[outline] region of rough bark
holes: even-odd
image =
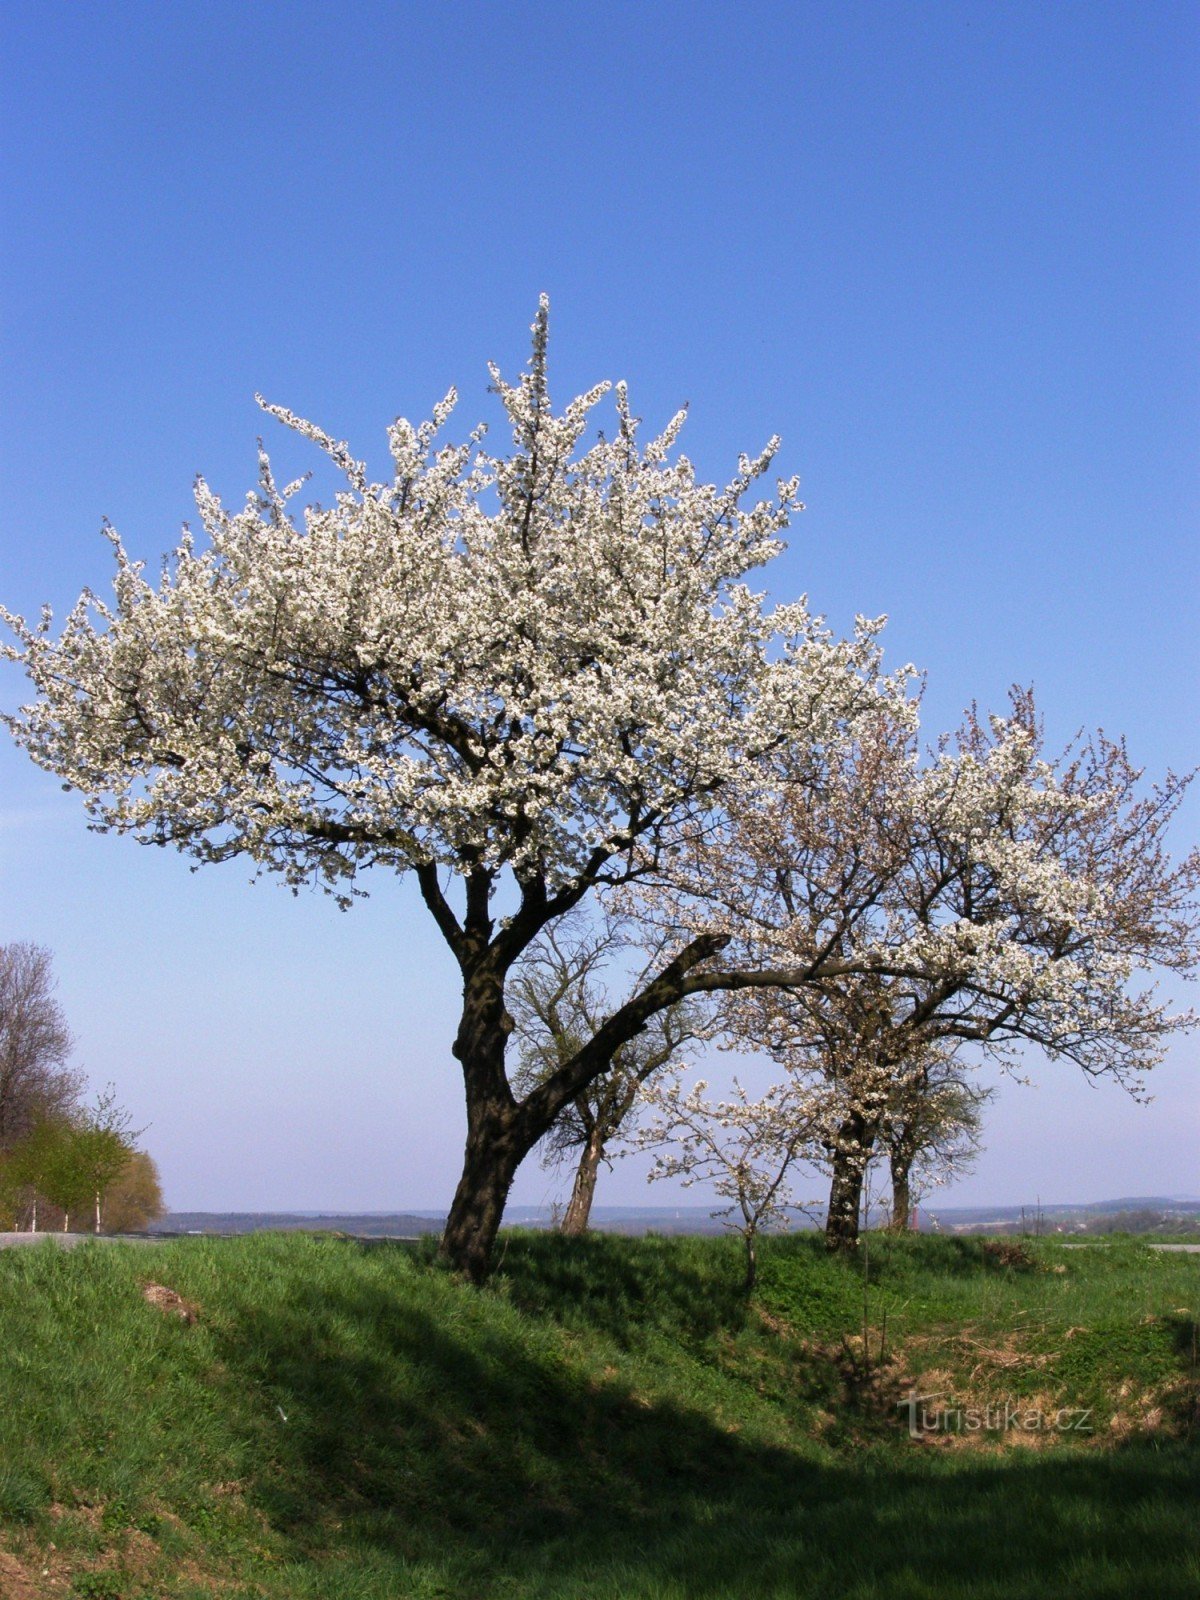
[[[604,1137],[598,1124],[591,1131],[588,1139],[581,1152],[570,1199],[560,1230],[565,1235],[578,1236],[587,1232],[596,1186],[599,1166],[604,1154]]]
[[[832,1154],[833,1169],[825,1235],[827,1248],[832,1252],[851,1251],[857,1248],[859,1235],[859,1220],[866,1169],[878,1124],[856,1109],[839,1126]]]
[[[474,1282],[482,1282],[488,1273],[494,1243],[515,1171],[533,1143],[513,1097],[504,1068],[505,1047],[511,1024],[503,1005],[503,979],[483,961],[465,980],[463,1014],[453,1051],[462,1067],[467,1106],[468,1128],[463,1169],[441,1240],[440,1256]]]
[[[494,1243],[515,1172],[529,1147],[516,1137],[513,1123],[491,1107],[477,1105],[469,1111],[469,1128],[463,1170],[440,1243],[440,1256],[475,1283],[483,1282],[488,1275]]]
[[[892,1193],[892,1210],[891,1229],[896,1232],[908,1232],[911,1225],[911,1189],[910,1184],[911,1160],[893,1152],[890,1162]]]
[[[455,933],[452,945],[464,975],[463,1012],[453,1051],[463,1070],[468,1126],[463,1170],[440,1244],[440,1257],[477,1284],[486,1278],[507,1195],[519,1164],[550,1127],[565,1103],[603,1073],[620,1045],[640,1032],[651,1015],[684,997],[686,979],[693,969],[728,943],[728,935],[699,935],[644,989],[615,1011],[573,1058],[517,1104],[504,1068],[505,1048],[513,1025],[504,1005],[504,976],[522,947],[516,932],[519,918],[513,918],[504,933],[489,945],[491,926],[485,907],[472,915],[469,906],[468,927]],[[519,931],[527,944],[547,919]],[[435,904],[436,883],[422,882],[423,893]]]

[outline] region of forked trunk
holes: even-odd
[[[577,1236],[587,1232],[598,1175],[598,1169],[604,1153],[604,1140],[599,1128],[594,1126],[582,1151],[576,1172],[571,1197],[559,1231],[566,1235]]]
[[[635,1000],[627,1003],[575,1059],[584,1061],[590,1076],[532,1092],[518,1107],[504,1069],[505,1046],[513,1025],[504,1005],[504,977],[513,955],[476,944],[474,956],[460,944],[457,953],[465,977],[463,1012],[453,1050],[462,1067],[468,1120],[464,1166],[440,1245],[440,1257],[477,1284],[486,1278],[509,1189],[520,1162],[551,1127],[565,1100],[610,1063],[614,1049],[637,1032],[649,1015],[682,997],[682,981],[689,971],[725,947],[728,935],[702,935],[693,940]]]
[[[490,1270],[493,1247],[511,1184],[519,1164],[544,1129],[529,1137],[514,1101],[504,1068],[505,1045],[512,1024],[504,1010],[502,983],[485,970],[470,978],[464,988],[464,1011],[453,1051],[462,1065],[467,1106],[468,1126],[463,1169],[440,1243],[439,1255],[473,1282],[482,1283]]]

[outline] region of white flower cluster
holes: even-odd
[[[583,445],[592,410],[610,387],[601,383],[555,415],[546,392],[546,302],[534,323],[531,366],[514,386],[491,373],[513,431],[511,454],[489,455],[480,427],[463,444],[436,444],[456,400],[453,390],[419,428],[401,419],[388,431],[394,470],[388,482],[373,482],[346,446],[276,406],[265,409],[323,449],[348,481],[331,507],[292,511],[299,483],[279,490],[263,453],[258,489],[234,512],[201,480],[195,489],[204,542],[186,532],[155,586],[111,533],[117,565],[113,603],[84,593],[59,635],[4,612],[18,642],[4,652],[23,663],[39,696],[7,725],[37,761],[83,793],[96,823],[213,859],[243,853],[297,884],[314,876],[343,897],[357,868],[367,862],[539,873],[551,892],[595,860],[700,807],[726,780],[779,741],[819,739],[870,690],[877,657],[870,625],[849,643],[835,641],[801,603],[769,610],[742,580],[781,549],[780,534],[798,503],[796,480],[779,481],[775,497],[747,500],[775,457],[775,439],[723,488],[700,482],[676,445],[684,414],[646,443],[619,384],[614,435]]]
[[[652,1114],[633,1136],[634,1147],[655,1152],[649,1180],[681,1178],[683,1188],[704,1180],[727,1206],[713,1214],[725,1217],[728,1225],[749,1238],[773,1222],[786,1222],[793,1210],[804,1209],[789,1184],[789,1171],[812,1143],[814,1127],[821,1114],[820,1095],[793,1075],[771,1088],[758,1100],[751,1100],[736,1078],[731,1099],[713,1103],[706,1098],[707,1084],[702,1078],[685,1093],[680,1071],[647,1083],[642,1095]]]
[[[686,839],[656,880],[636,889],[643,915],[689,939],[706,930],[722,936],[727,982],[697,974],[694,987],[731,990],[724,1017],[733,1034],[791,1064],[798,1054],[869,1057],[887,1078],[942,1039],[973,1039],[1001,1056],[1017,1040],[1029,1040],[1094,1072],[1112,1074],[1136,1090],[1171,1034],[1195,1021],[1158,998],[1144,977],[1160,967],[1191,974],[1200,959],[1197,911],[1200,855],[1172,864],[1163,837],[1188,781],[1174,776],[1145,794],[1122,746],[1102,737],[1048,760],[1030,695],[1015,691],[1011,715],[982,722],[973,714],[925,760],[910,707],[880,707],[824,746],[780,749],[762,762],[753,784],[727,790],[720,819]],[[733,974],[771,975],[770,987]]]

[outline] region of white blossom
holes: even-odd
[[[714,1102],[707,1099],[707,1081],[700,1079],[684,1092],[681,1069],[650,1079],[641,1092],[651,1114],[633,1134],[634,1147],[655,1152],[648,1180],[679,1179],[685,1189],[699,1182],[709,1182],[715,1195],[729,1203],[713,1212],[744,1239],[747,1251],[747,1288],[753,1288],[757,1269],[756,1242],[759,1231],[773,1224],[786,1226],[795,1210],[807,1208],[797,1200],[789,1179],[793,1168],[811,1146],[820,1112],[820,1099],[793,1074],[769,1088],[761,1098],[753,1101],[735,1077],[731,1098]]]
[[[555,415],[546,389],[546,301],[533,327],[533,361],[515,385],[491,373],[513,432],[511,455],[488,454],[479,428],[463,444],[436,445],[456,401],[453,389],[420,427],[399,419],[389,431],[394,473],[377,483],[346,446],[278,405],[263,408],[324,451],[348,481],[331,506],[293,509],[300,483],[278,490],[263,452],[257,491],[231,510],[202,478],[195,487],[203,540],[186,531],[155,584],[110,529],[116,562],[113,600],[83,594],[59,634],[3,612],[17,639],[4,653],[24,664],[39,696],[7,725],[36,760],[82,793],[95,823],[213,860],[243,853],[296,885],[313,879],[341,896],[365,863],[541,873],[550,892],[573,881],[592,860],[695,810],[735,772],[781,739],[818,739],[867,693],[877,660],[872,626],[840,643],[799,603],[770,608],[743,580],[781,549],[781,532],[798,504],[796,479],[779,480],[774,497],[749,498],[770,470],[778,442],[747,458],[726,487],[702,483],[674,447],[684,414],[646,444],[619,384],[616,430],[585,445],[584,434],[609,385],[599,384]]]

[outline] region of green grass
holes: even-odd
[[[395,1596],[577,1600],[806,1600],[1026,1600],[1030,1597],[1192,1596],[1199,1591],[1195,1334],[1200,1302],[1200,1258],[1157,1254],[1123,1239],[1091,1252],[1030,1243],[1027,1260],[1003,1260],[979,1240],[872,1238],[865,1304],[861,1265],[828,1260],[810,1236],[765,1241],[761,1292],[749,1308],[740,1297],[737,1244],[719,1239],[561,1238],[505,1234],[499,1274],[485,1291],[471,1291],[435,1266],[428,1249],[291,1235],[0,1254],[0,1595],[130,1600],[222,1594],[241,1600],[381,1600]],[[1091,1435],[908,1438],[897,1400],[930,1372],[962,1404],[978,1398],[1092,1406],[1098,1424]],[[196,1308],[190,1324],[145,1301],[143,1283],[165,1284]]]

